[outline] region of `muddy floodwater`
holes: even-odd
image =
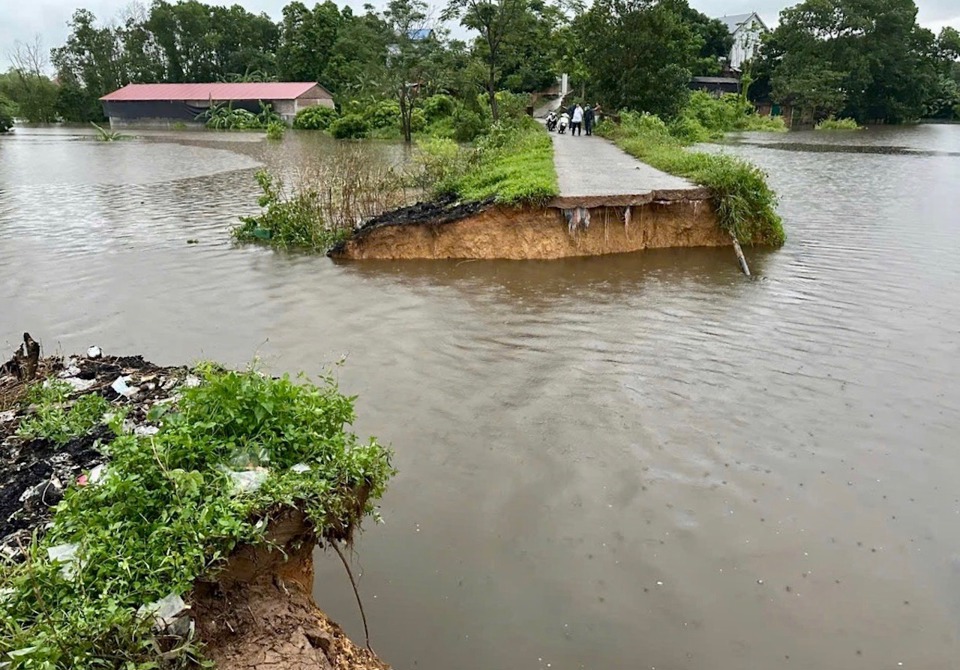
[[[242,366],[258,355],[271,371],[319,373],[346,355],[336,374],[346,392],[359,394],[357,431],[393,445],[399,472],[382,504],[385,523],[359,538],[356,560],[374,648],[398,669],[880,670],[951,670],[960,659],[960,126],[919,126],[839,134],[747,135],[723,148],[762,164],[779,194],[789,240],[779,252],[746,251],[756,277],[742,277],[731,250],[683,250],[542,262],[346,262],[232,246],[227,231],[238,215],[256,210],[253,171],[261,164],[283,167],[333,159],[333,142],[291,134],[279,145],[253,135],[162,134],[119,143],[94,143],[84,131],[23,129],[0,141],[0,348],[10,352],[24,329],[69,353],[96,343],[113,353],[140,353],[162,365],[207,358]],[[315,592],[320,605],[362,642],[362,629],[350,587],[334,554],[320,554]],[[383,154],[392,161],[403,152],[387,145]]]

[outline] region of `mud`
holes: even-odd
[[[654,200],[631,206],[601,206],[572,210],[553,208],[487,206],[467,216],[392,225],[366,226],[330,254],[336,257],[354,259],[550,259],[632,252],[650,248],[728,246],[731,239],[719,229],[711,200],[705,199]],[[571,212],[586,212],[589,216],[573,215],[580,220],[572,222],[568,217]]]
[[[234,553],[214,581],[198,581],[190,601],[198,635],[205,648],[205,654],[221,670],[383,670],[389,668],[370,651],[354,644],[337,624],[329,619],[317,606],[311,594],[314,575],[313,553],[316,537],[306,518],[298,510],[286,510],[268,529],[269,546],[243,547]]]

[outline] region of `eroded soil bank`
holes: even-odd
[[[359,229],[351,238],[330,253],[334,257],[356,259],[550,259],[632,252],[650,248],[723,246],[731,244],[730,237],[720,230],[712,203],[706,193],[693,192],[690,197],[663,199],[653,197],[640,201],[607,204],[587,203],[585,207],[570,206],[566,203],[545,207],[508,207],[486,204],[461,213],[442,209],[439,215],[412,216],[405,210],[381,217]]]

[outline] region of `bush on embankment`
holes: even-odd
[[[694,143],[722,139],[725,133],[743,131],[786,132],[787,129],[782,117],[762,116],[757,114],[752,104],[739,95],[727,94],[715,97],[703,91],[696,91],[691,94],[686,105],[678,116],[669,125],[670,133],[685,142]]]
[[[172,594],[188,594],[197,578],[210,575],[239,544],[262,544],[271,517],[292,506],[307,513],[318,538],[348,541],[354,528],[370,514],[393,472],[389,452],[372,440],[365,444],[344,428],[354,421],[353,399],[341,394],[331,378],[318,384],[265,377],[255,370],[232,373],[206,364],[197,370],[203,383],[184,390],[176,405],[155,405],[147,417],[159,426],[159,433],[148,437],[124,432],[122,407],[115,407],[111,427],[116,435],[100,448],[110,459],[99,481],[68,488],[43,539],[34,539],[23,564],[0,563],[0,666],[11,669],[68,670],[99,667],[132,670],[196,667],[204,652],[192,641],[163,661],[150,616],[138,615],[138,609]],[[72,547],[73,556],[65,562],[48,558],[48,548]]]
[[[712,190],[716,204],[719,226],[745,244],[782,245],[785,240],[781,219],[775,210],[777,198],[766,182],[766,174],[757,167],[741,159],[732,156],[689,151],[684,148],[685,142],[672,135],[667,125],[657,116],[623,111],[619,125],[606,120],[598,126],[597,133],[612,140],[630,154],[664,172],[687,178]]]

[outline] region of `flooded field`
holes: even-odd
[[[318,374],[346,354],[336,373],[345,391],[359,394],[357,431],[392,444],[400,472],[383,502],[385,522],[359,538],[356,557],[374,649],[397,668],[488,670],[495,668],[710,670],[954,668],[960,653],[960,138],[960,126],[921,126],[839,134],[746,135],[723,148],[763,165],[781,198],[788,244],[776,253],[746,250],[755,278],[744,278],[730,249],[658,251],[598,258],[531,262],[335,262],[322,258],[232,246],[228,232],[238,216],[256,210],[256,166],[285,169],[336,158],[334,142],[292,133],[278,145],[251,134],[156,133],[128,142],[94,143],[84,130],[21,129],[0,141],[0,348],[9,353],[25,330],[70,353],[96,343],[113,353],[139,353],[162,365],[209,358],[240,367],[259,355],[270,370]],[[349,585],[335,555],[318,557],[317,601],[359,641],[363,632]],[[381,144],[386,160],[402,160],[401,148]]]

